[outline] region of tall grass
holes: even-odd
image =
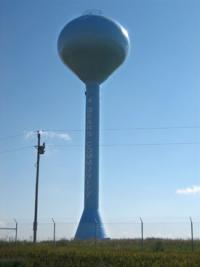
[[[151,239],[144,239],[144,246],[143,250],[139,238],[134,240],[122,240],[92,241],[60,241],[55,244],[51,242],[42,242],[35,245],[27,242],[7,243],[4,242],[0,243],[0,266],[7,267],[67,267],[128,267],[130,266],[139,267],[200,267],[200,241],[195,239],[195,251],[191,252],[191,242],[184,240]]]

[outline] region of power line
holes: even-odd
[[[172,146],[179,145],[177,146],[184,145],[200,145],[200,143],[198,142],[171,142],[167,143],[134,143],[110,144],[100,144],[100,147],[124,147],[141,146]],[[11,153],[11,152],[15,152],[23,150],[30,148],[32,148],[35,146],[24,146],[17,148],[8,150],[0,151],[0,154]],[[84,147],[84,143],[83,145],[79,144],[60,145],[49,144],[45,145],[48,147],[64,147],[69,148],[80,147]]]
[[[196,142],[171,142],[167,143],[138,143],[122,144],[104,144],[99,146],[106,147],[122,146],[166,146],[181,145],[196,145],[200,144],[200,143]]]
[[[111,144],[101,144],[98,146],[103,147],[118,147],[122,146],[126,147],[133,146],[165,146],[182,145],[199,145],[200,143],[198,142],[169,142],[167,143],[133,143]],[[48,145],[47,143],[47,147],[52,147],[50,146],[57,147],[84,147],[84,143],[83,145],[79,144],[59,145],[53,145],[55,144]]]
[[[15,135],[10,135],[2,137],[0,137],[0,141],[7,140],[5,139],[15,138],[21,136],[23,136],[23,134],[17,134]]]
[[[128,146],[126,147],[131,146],[169,146],[184,145],[199,145],[200,143],[194,142],[176,142],[172,143],[140,143],[136,144],[138,143],[124,144],[109,144],[101,145],[99,146],[107,147],[122,146]]]
[[[200,129],[200,126],[166,126],[162,127],[136,127],[118,128],[106,128],[99,130],[102,131],[143,131],[162,130],[167,130],[186,129]],[[60,129],[51,129],[41,130],[41,132],[82,132],[85,130],[83,129],[78,129],[68,128],[64,130]],[[20,136],[24,136],[27,134],[25,133],[20,133],[22,134],[11,135],[0,137],[0,141],[2,141],[8,139],[15,138]],[[28,131],[26,132],[31,132],[37,134],[37,131],[35,130],[31,130],[33,131]]]
[[[101,131],[132,131],[149,130],[168,130],[185,129],[200,129],[200,126],[166,126],[162,127],[136,127],[118,128],[105,128],[99,130]],[[83,129],[72,129],[69,128],[65,129],[50,129],[42,130],[45,132],[81,132],[85,130]]]
[[[130,131],[139,130],[165,130],[186,129],[200,129],[200,126],[168,126],[164,127],[140,127],[124,128],[112,128],[102,129],[105,131],[121,131],[126,130]]]
[[[0,154],[8,153],[12,152],[16,152],[22,150],[29,149],[27,148],[32,148],[35,146],[25,146],[21,147],[13,149],[8,150],[0,151]]]

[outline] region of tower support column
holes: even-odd
[[[86,84],[86,118],[85,141],[85,177],[84,200],[84,210],[80,220],[78,228],[74,239],[105,239],[105,234],[103,226],[99,212],[99,84],[97,83],[91,82]]]

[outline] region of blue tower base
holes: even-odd
[[[80,240],[97,239],[101,240],[107,238],[105,232],[101,218],[98,210],[94,209],[84,209],[83,213],[80,220],[75,236],[75,240]]]

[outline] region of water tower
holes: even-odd
[[[129,39],[127,31],[117,22],[109,18],[100,15],[92,14],[88,14],[79,17],[69,22],[63,29],[60,34],[58,41],[58,51],[63,63],[69,67],[85,84],[86,88],[86,116],[85,139],[85,179],[84,202],[84,209],[75,235],[75,239],[104,239],[106,236],[99,211],[99,92],[100,84],[104,82],[123,62],[128,54],[129,46]]]

